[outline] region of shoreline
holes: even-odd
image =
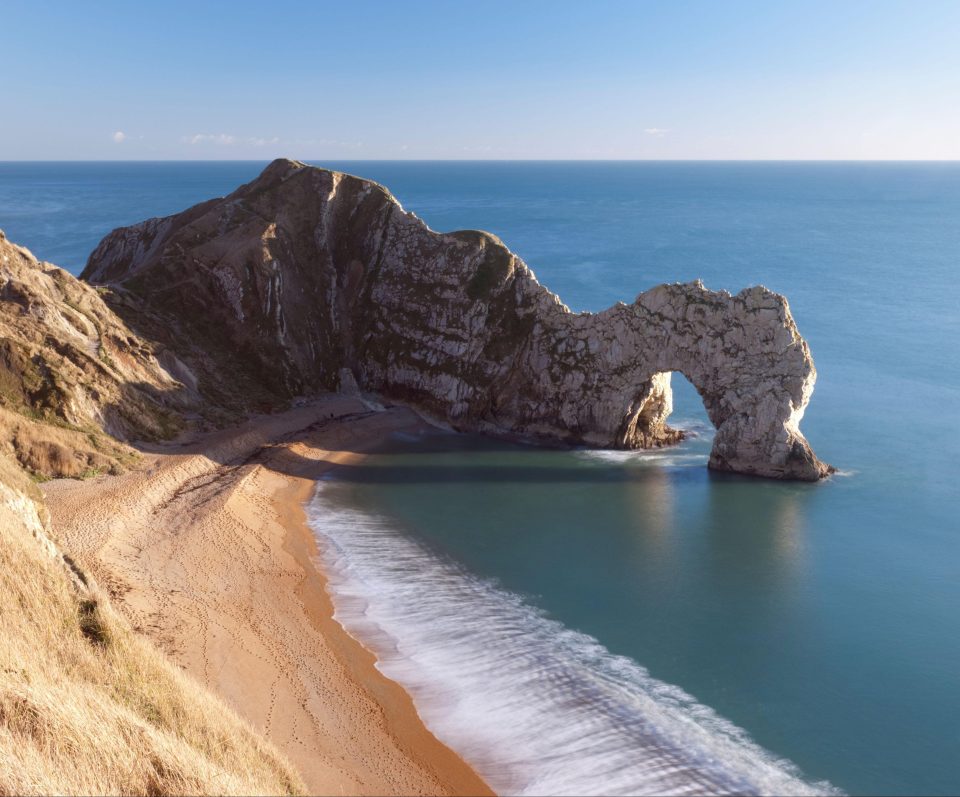
[[[424,422],[405,408],[370,413],[358,398],[333,395],[285,413],[253,419],[239,428],[209,433],[194,442],[163,446],[144,454],[142,464],[126,474],[84,481],[59,480],[44,485],[57,533],[65,548],[78,558],[135,627],[272,741],[300,771],[310,793],[369,794],[493,794],[489,787],[460,756],[437,739],[424,724],[408,692],[378,669],[376,657],[336,621],[320,549],[306,518],[305,506],[319,477],[336,464],[356,459],[395,430],[423,428]]]
[[[273,498],[278,514],[289,517],[284,548],[300,562],[304,569],[305,579],[295,590],[317,631],[325,636],[351,671],[351,676],[372,692],[397,743],[412,760],[428,760],[427,766],[435,771],[439,781],[447,786],[451,794],[494,794],[472,768],[454,751],[438,740],[424,723],[409,693],[399,684],[385,675],[377,666],[377,657],[335,619],[333,602],[327,587],[327,575],[317,565],[323,558],[314,534],[307,521],[304,505],[314,496],[315,480],[302,479],[276,491]],[[357,462],[363,454],[356,454],[349,459]]]

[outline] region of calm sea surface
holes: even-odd
[[[497,233],[574,310],[597,310],[665,281],[703,279],[708,287],[733,291],[759,283],[787,295],[801,332],[810,343],[820,377],[802,427],[817,453],[844,473],[818,486],[713,476],[704,468],[712,432],[695,392],[677,375],[675,420],[697,434],[678,449],[650,454],[545,451],[444,434],[395,440],[386,450],[320,484],[313,510],[318,535],[334,567],[339,617],[380,652],[385,670],[409,687],[427,721],[499,787],[515,791],[800,790],[804,787],[879,794],[960,793],[960,164],[468,163],[322,163],[380,181],[434,229],[481,228]],[[0,164],[0,229],[41,257],[78,272],[98,240],[111,229],[228,192],[259,173],[259,163]]]

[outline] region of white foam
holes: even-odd
[[[611,654],[594,639],[551,620],[518,596],[474,575],[393,527],[386,518],[342,507],[324,497],[331,485],[321,482],[307,512],[321,547],[338,622],[377,654],[379,669],[408,689],[424,722],[443,741],[463,756],[499,794],[838,794],[829,784],[804,781],[792,765],[761,749],[741,730],[678,688],[657,680],[633,660]]]
[[[383,404],[373,399],[373,398],[361,396],[360,400],[369,411],[380,413],[387,411]]]
[[[686,432],[695,437],[705,435],[712,437],[715,431],[713,426],[709,422],[694,418],[670,418],[669,425],[673,428]]]
[[[836,469],[830,476],[841,478],[847,478],[855,476],[859,474],[859,470],[849,469]]]
[[[622,464],[653,464],[663,467],[701,466],[706,464],[709,458],[708,453],[694,452],[676,448],[651,450],[580,449],[576,453],[580,456],[587,459]]]
[[[700,467],[706,465],[709,459],[709,449],[716,431],[710,424],[698,419],[671,419],[670,426],[688,433],[688,440],[680,445],[654,449],[636,449],[628,450],[580,448],[576,453],[585,459],[610,463],[630,465],[654,465],[658,467]]]

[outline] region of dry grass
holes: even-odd
[[[47,537],[34,501],[26,496],[37,488],[6,460],[0,460],[0,796],[43,794],[275,794],[299,792],[303,787],[291,766],[220,701],[177,669],[144,639],[135,634],[95,590],[78,589]]]
[[[83,478],[101,473],[119,473],[136,460],[137,454],[132,448],[98,431],[81,429],[47,422],[0,406],[0,453],[17,460],[21,467],[39,481],[54,478]]]

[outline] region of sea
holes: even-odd
[[[722,162],[365,162],[316,163],[377,180],[435,230],[482,229],[496,233],[572,310],[599,310],[660,283],[702,279],[708,288],[734,292],[757,283],[784,294],[815,358],[819,380],[801,426],[816,453],[840,472],[819,484],[784,483],[711,473],[705,466],[713,432],[696,391],[676,373],[673,424],[691,432],[681,446],[652,452],[549,450],[442,431],[396,437],[368,459],[331,471],[309,505],[340,623],[377,653],[381,670],[408,688],[425,723],[501,792],[531,794],[757,793],[958,794],[960,786],[960,163]],[[0,163],[0,229],[40,257],[78,274],[98,240],[114,227],[177,211],[251,180],[265,164],[252,162],[110,163]]]

